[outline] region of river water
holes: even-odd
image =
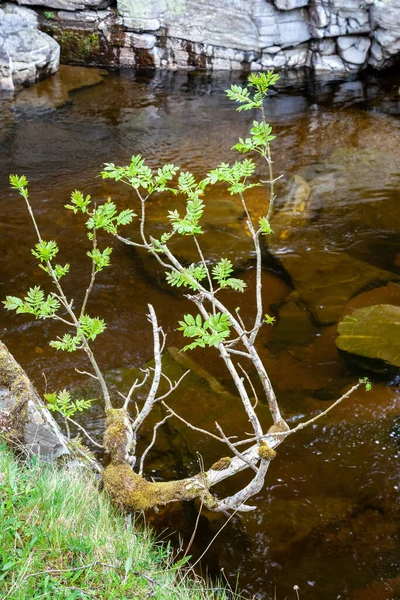
[[[356,80],[318,81],[301,78],[282,80],[267,102],[267,114],[277,136],[273,148],[275,173],[303,176],[313,190],[306,222],[287,219],[287,230],[264,257],[263,288],[266,308],[277,322],[260,334],[259,349],[274,384],[283,413],[292,426],[315,415],[367,372],[346,362],[335,347],[337,320],[355,308],[380,303],[400,304],[400,116],[399,74],[392,73]],[[135,75],[63,67],[59,75],[10,97],[0,97],[0,296],[23,294],[31,284],[49,285],[29,252],[35,241],[23,204],[8,187],[8,173],[26,174],[30,183],[30,197],[45,239],[57,238],[61,262],[70,262],[72,275],[65,279],[69,295],[79,302],[87,286],[90,265],[85,256],[88,244],[81,221],[62,208],[75,187],[101,201],[110,195],[123,208],[133,203],[128,189],[96,178],[104,162],[127,164],[132,154],[142,153],[152,168],[171,161],[201,177],[220,162],[236,159],[230,148],[245,133],[255,115],[236,113],[223,91],[241,77],[228,74],[164,73]],[[372,377],[373,391],[358,393],[323,420],[294,436],[279,448],[254,512],[230,520],[202,561],[202,572],[216,576],[223,570],[227,581],[234,587],[237,573],[243,594],[261,600],[296,598],[293,586],[298,585],[301,600],[387,600],[400,597],[400,397],[396,375]],[[176,321],[191,307],[186,299],[166,288],[162,274],[148,258],[113,242],[112,268],[101,273],[89,304],[90,313],[105,318],[108,328],[94,348],[113,389],[127,393],[134,373],[153,358],[151,332],[144,316],[151,301],[168,336],[167,346],[183,347]],[[47,344],[60,333],[58,324],[32,321],[24,315],[12,315],[0,310],[0,336],[41,391],[57,389],[86,390],[85,378],[75,372],[75,354],[56,354]],[[228,434],[247,429],[228,374],[214,352],[197,351],[190,356],[225,388],[214,392],[199,369],[188,377],[170,401],[174,408],[202,428],[211,427],[216,419]],[[205,200],[208,237],[204,242],[208,257],[230,256],[249,286],[246,297],[226,293],[225,300],[232,307],[239,305],[245,321],[254,311],[254,260],[239,206],[222,187]],[[147,475],[176,477],[196,473],[200,455],[206,467],[226,452],[217,445],[169,420],[147,465]],[[159,517],[148,516],[166,540],[176,530],[187,541],[193,529],[198,505],[170,506]],[[192,553],[198,557],[227,518],[203,512]],[[158,231],[160,218],[173,204],[172,198],[159,197],[149,210],[152,227]],[[84,418],[87,429],[100,437],[104,420],[96,405]],[[250,211],[261,215],[267,200],[258,189],[249,196]],[[167,354],[166,361],[170,376],[179,376],[183,369]],[[231,493],[247,479],[221,485],[220,493]],[[180,247],[181,257],[191,259],[191,249]],[[265,407],[260,405],[260,417],[267,422]],[[152,434],[150,425],[141,443]]]

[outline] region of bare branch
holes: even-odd
[[[127,409],[133,393],[135,390],[143,386],[147,380],[150,373],[149,369],[144,370],[144,376],[142,382],[138,384],[138,379],[135,380],[130,389],[127,396],[126,397],[121,394],[120,395],[124,397],[125,401],[123,407],[125,409]]]
[[[241,370],[245,376],[249,384],[254,396],[255,400],[255,404],[253,406],[254,411],[259,402],[257,394],[252,382],[248,374],[239,362],[238,365],[238,366]]]
[[[81,318],[85,313],[87,303],[95,281],[96,275],[96,263],[92,257],[92,267],[90,280],[89,285],[86,291],[85,295],[80,314]],[[96,228],[94,228],[92,232],[92,248],[93,254],[97,248]]]
[[[306,422],[301,423],[292,429],[282,432],[271,432],[271,435],[278,436],[284,436],[286,437],[310,425],[326,415],[334,408],[344,400],[348,398],[355,391],[362,385],[361,381],[352,387],[349,391],[344,394],[325,410]]]
[[[76,368],[75,367],[75,371],[80,374],[83,375],[88,376],[96,380],[98,380],[98,378],[97,376],[92,374],[92,373],[86,371],[82,371]]]
[[[139,475],[142,475],[143,473],[144,462],[146,457],[148,453],[154,445],[156,440],[157,432],[158,428],[164,424],[168,419],[172,417],[171,413],[163,419],[154,426],[153,430],[153,434],[151,442],[147,448],[146,448],[141,457],[140,465],[139,470]]]
[[[147,397],[144,405],[135,419],[132,425],[134,436],[134,441],[132,447],[134,451],[136,440],[136,435],[137,431],[149,414],[153,408],[161,377],[162,364],[160,348],[160,330],[158,324],[157,317],[153,306],[149,304],[148,306],[150,314],[149,315],[149,319],[152,324],[153,332],[153,336],[154,358],[155,364],[153,380]]]
[[[73,424],[84,433],[85,436],[89,439],[92,444],[101,449],[104,449],[104,446],[95,441],[89,434],[84,427],[70,417],[65,417],[67,420]]]
[[[172,408],[163,401],[161,401],[161,403],[171,414],[172,415],[182,422],[189,428],[200,433],[207,435],[213,438],[222,443],[225,443],[225,440],[210,432],[206,430],[197,427],[193,425],[174,411]]]
[[[216,427],[220,433],[224,441],[235,455],[236,456],[242,460],[253,470],[258,474],[258,470],[256,466],[250,462],[244,457],[242,453],[239,452],[224,433],[222,429],[219,424],[215,422]]]

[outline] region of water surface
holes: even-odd
[[[335,348],[337,318],[359,306],[383,302],[400,305],[400,210],[399,75],[389,74],[352,81],[282,81],[267,103],[267,114],[277,136],[274,146],[275,172],[302,175],[311,185],[315,207],[311,220],[291,232],[274,252],[281,263],[271,261],[266,251],[263,278],[266,309],[277,318],[277,324],[260,333],[259,348],[271,376],[284,414],[292,424],[315,415],[365,372],[347,366]],[[70,297],[81,300],[88,282],[90,261],[82,258],[89,247],[81,222],[62,208],[76,187],[102,201],[109,195],[123,208],[133,203],[128,189],[96,178],[104,162],[127,163],[132,154],[142,153],[152,168],[171,161],[201,177],[219,162],[235,160],[231,147],[245,133],[255,115],[236,113],[223,91],[240,76],[226,74],[164,73],[135,75],[130,72],[107,74],[92,71],[91,87],[80,87],[86,75],[65,67],[61,74],[0,102],[0,249],[1,255],[0,296],[23,294],[30,284],[50,287],[29,253],[35,239],[22,202],[8,188],[8,173],[26,174],[30,182],[30,195],[44,238],[56,238],[61,249],[60,261],[70,262],[72,276],[65,280]],[[388,600],[400,592],[399,487],[400,410],[397,380],[377,379],[370,394],[359,393],[324,420],[281,445],[253,514],[232,518],[202,562],[203,568],[214,575],[223,569],[232,586],[239,571],[241,589],[260,600],[295,598],[293,586],[299,584],[302,600]],[[168,337],[168,346],[184,345],[175,323],[191,307],[187,300],[165,288],[162,273],[146,258],[114,242],[113,269],[102,272],[90,302],[90,312],[106,319],[109,328],[95,347],[102,368],[108,372],[112,387],[127,392],[132,371],[152,359],[152,336],[145,317],[148,301],[152,302]],[[0,311],[0,336],[40,389],[85,389],[85,379],[74,371],[76,355],[55,353],[47,344],[60,333],[58,324],[37,321]],[[228,375],[216,352],[197,352],[191,355],[223,384],[231,394],[216,395],[200,377],[191,376],[170,401],[187,418],[198,412],[198,426],[210,428],[217,419],[228,432],[247,427]],[[221,188],[205,199],[210,215],[207,251],[214,259],[222,240],[228,244],[227,253],[241,256],[238,266],[249,287],[248,297],[226,294],[227,304],[240,306],[244,320],[254,311],[254,266],[242,219],[225,219],[236,212],[226,191]],[[207,466],[227,452],[170,420],[148,465],[148,475],[161,476],[166,465],[169,476],[185,476],[198,470],[198,452]],[[178,531],[190,538],[198,505],[169,506],[156,526]],[[193,554],[198,555],[225,521],[225,516],[203,513]],[[158,217],[172,206],[172,199],[159,197],[150,210],[153,226],[158,229]],[[96,436],[103,427],[102,413],[95,406],[84,423]],[[248,197],[253,214],[264,211],[266,196],[257,190]],[[361,267],[371,269],[368,283],[356,288]],[[226,482],[220,493],[230,493],[246,480]],[[217,226],[211,223],[221,210]]]

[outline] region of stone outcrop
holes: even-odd
[[[40,456],[46,460],[53,460],[63,456],[70,457],[71,453],[67,446],[66,440],[55,421],[43,403],[24,371],[9,352],[6,346],[0,340],[0,434],[13,443],[20,444],[29,452]]]
[[[54,73],[58,70],[60,49],[58,43],[52,38],[38,29],[38,18],[35,11],[9,3],[0,6],[0,90],[12,90],[14,86],[32,83],[43,77]]]
[[[374,31],[373,40],[369,62],[373,66],[377,68],[390,64],[399,56],[400,50],[400,0],[375,0],[370,12],[371,16],[371,24]]]
[[[61,59],[64,63],[86,65],[159,68],[191,68],[239,70],[257,70],[273,68],[297,69],[307,67],[317,72],[354,73],[370,65],[381,68],[394,64],[400,57],[400,0],[217,0],[121,0],[117,0],[117,7],[110,8],[111,0],[17,0],[19,4],[34,5],[42,30],[52,36],[61,45]],[[10,86],[10,73],[16,73],[10,62],[14,59],[4,51],[4,28],[0,16],[0,72],[4,87]],[[23,37],[27,41],[34,37],[35,24],[31,24]],[[30,72],[26,82],[37,77]],[[21,78],[13,74],[14,81]],[[30,17],[32,23],[36,17]]]

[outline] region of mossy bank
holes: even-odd
[[[172,555],[163,545],[157,544],[149,531],[138,527],[130,516],[115,509],[104,494],[99,492],[96,480],[92,475],[81,470],[44,465],[36,459],[28,459],[22,463],[2,444],[0,448],[0,518],[2,525],[0,533],[0,598],[10,600],[49,598],[53,600],[78,600],[98,599],[117,600],[153,598],[157,600],[222,600],[228,597],[223,589],[207,590],[204,582],[185,576],[181,568],[173,564]]]

